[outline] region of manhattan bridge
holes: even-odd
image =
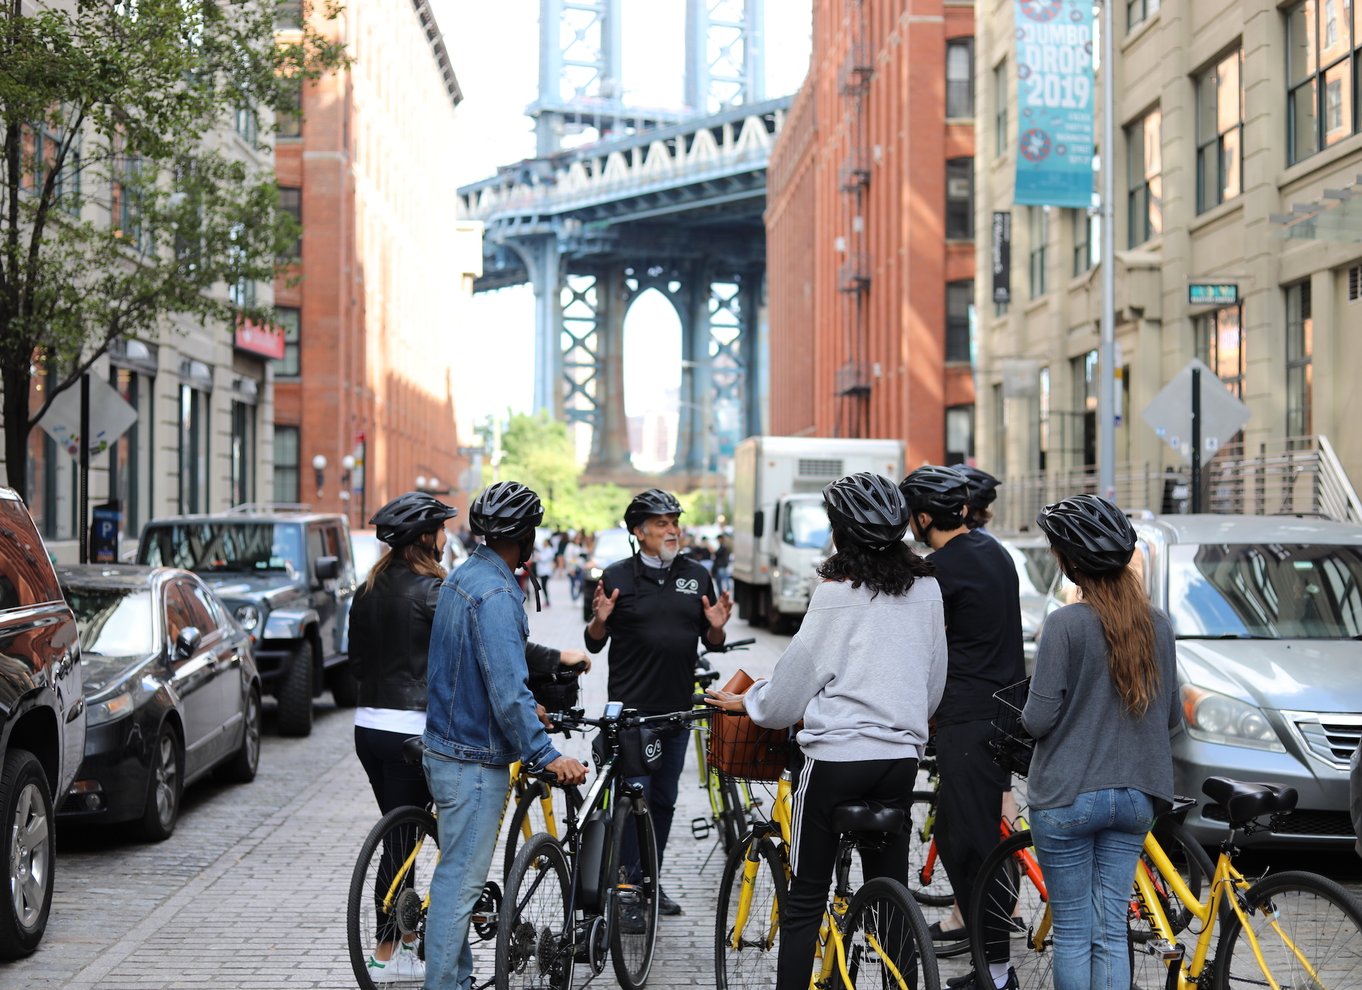
[[[792,97],[766,99],[763,91],[762,0],[666,0],[686,3],[684,109],[660,110],[628,106],[622,95],[622,0],[540,0],[539,93],[526,113],[535,121],[536,157],[499,168],[496,175],[458,190],[464,217],[484,222],[484,273],[474,288],[485,291],[529,282],[535,293],[536,330],[534,407],[554,418],[589,425],[592,439],[586,474],[593,480],[627,480],[632,472],[623,373],[624,320],[630,305],[649,289],[659,291],[677,311],[681,327],[682,369],[674,471],[694,482],[711,472],[739,438],[758,431],[765,363],[762,338],[767,164]],[[565,147],[565,139],[586,135],[587,142]]]

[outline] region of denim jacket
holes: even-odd
[[[505,561],[485,546],[478,546],[463,565],[456,569],[441,586],[432,629],[427,672],[427,723],[424,739],[428,748],[448,758],[503,766],[519,759],[537,770],[560,757],[535,713],[535,703],[529,688],[525,655],[528,627],[523,595]]]

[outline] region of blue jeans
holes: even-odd
[[[652,775],[628,778],[629,782],[640,784],[651,815],[656,841],[659,871],[663,863],[664,853],[672,822],[679,789],[679,779],[683,771],[687,751],[692,737],[689,731],[681,731],[659,735],[662,745],[662,756]],[[636,839],[632,830],[627,830],[621,853],[622,861],[637,865],[639,857]]]
[[[466,990],[473,985],[473,958],[468,936],[472,908],[479,897],[493,859],[499,836],[499,827],[509,788],[509,767],[448,759],[427,750],[422,761],[426,779],[436,802],[438,837],[442,854],[432,876],[430,890],[431,902],[427,917],[425,990]]]
[[[1030,823],[1039,862],[1042,868],[1054,920],[1053,975],[1055,990],[1128,990],[1131,979],[1127,940],[1127,914],[1135,871],[1144,837],[1153,825],[1152,798],[1134,788],[1108,788],[1079,794],[1071,806],[1032,811]]]

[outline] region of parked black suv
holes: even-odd
[[[357,684],[351,672],[348,653],[348,613],[356,585],[348,526],[344,516],[269,507],[243,506],[218,515],[192,515],[150,521],[141,532],[137,563],[191,569],[209,583],[253,638],[253,651],[264,689],[278,699],[278,725],[282,735],[310,735],[313,719],[312,699],[329,687],[338,706],[351,707],[357,703]]]
[[[35,951],[45,930],[54,887],[55,860],[54,811],[66,795],[82,759],[86,732],[78,633],[75,617],[63,597],[44,544],[19,496],[9,488],[0,488],[0,797],[0,860],[3,864],[3,886],[0,890],[0,960],[19,958]]]

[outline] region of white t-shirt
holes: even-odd
[[[540,576],[551,576],[554,568],[555,552],[553,546],[540,546],[535,552],[536,573]]]

